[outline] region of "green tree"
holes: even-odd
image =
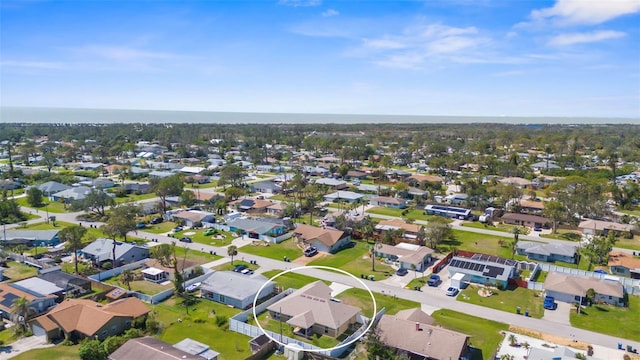
[[[75,202],[72,206],[73,209],[81,209],[92,212],[96,214],[101,217],[105,216],[107,207],[115,205],[115,200],[103,191],[93,190],[86,196],[84,200]]]
[[[104,227],[106,227],[106,233],[113,234],[122,237],[125,242],[127,241],[127,234],[131,231],[136,230],[136,216],[140,216],[141,210],[139,206],[130,204],[125,204],[112,208],[109,214],[109,217]]]
[[[104,348],[104,350],[106,354],[110,354],[116,350],[126,342],[128,340],[124,337],[122,336],[109,336],[104,340],[102,344]]]
[[[244,195],[245,191],[241,188],[233,186],[224,190],[225,198],[226,200],[230,201],[235,200]]]
[[[592,304],[595,302],[595,298],[597,294],[593,288],[589,288],[586,293],[586,299],[587,297],[588,304]]]
[[[87,229],[81,226],[77,225],[72,225],[61,230],[58,236],[62,242],[66,242],[66,249],[74,253],[74,259],[75,273],[78,274],[78,265],[77,252],[83,248],[82,240],[86,233]]]
[[[243,168],[235,164],[231,164],[224,167],[220,173],[219,179],[218,181],[218,185],[223,187],[229,183],[232,187],[242,187],[242,183],[245,176],[245,172]]]
[[[544,216],[551,220],[552,224],[552,233],[556,234],[558,224],[565,218],[567,217],[567,209],[563,204],[558,201],[548,201],[545,205],[543,212]]]
[[[514,259],[517,248],[517,244],[519,240],[519,236],[522,232],[522,228],[518,226],[517,226],[512,229],[513,237],[513,239],[511,243],[512,257],[512,259]]]
[[[196,202],[196,196],[194,192],[189,190],[184,190],[186,191],[183,191],[180,197],[181,203],[181,205],[188,207],[189,207],[193,206]]]
[[[233,259],[238,253],[238,251],[237,246],[233,245],[231,245],[227,247],[227,253],[231,258],[231,263],[233,266]]]
[[[178,196],[183,192],[184,188],[184,184],[182,175],[177,174],[171,176],[160,179],[151,179],[150,182],[151,188],[160,199],[162,213],[165,214],[167,209],[166,204],[166,198],[169,196]]]
[[[447,223],[446,219],[440,217],[436,217],[429,221],[424,230],[425,238],[429,243],[431,248],[435,250],[438,244],[447,237],[451,237],[453,234],[451,226]]]
[[[120,277],[120,282],[127,286],[128,290],[131,291],[131,288],[130,283],[135,280],[134,279],[134,275],[133,271],[129,269],[126,269],[121,272]]]
[[[87,339],[81,343],[79,350],[79,355],[82,360],[102,360],[106,359],[107,355],[104,347],[100,341],[95,339],[89,340]]]
[[[34,186],[30,187],[27,191],[27,201],[31,207],[39,207],[43,205],[42,197],[43,195],[41,190]]]
[[[28,320],[30,309],[30,301],[25,297],[18,297],[13,300],[12,304],[11,311],[16,317],[21,330],[26,331],[27,320]]]

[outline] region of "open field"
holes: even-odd
[[[318,265],[338,268],[358,277],[362,275],[374,275],[376,280],[381,280],[393,275],[395,271],[392,267],[385,264],[376,259],[375,267],[375,271],[372,271],[372,260],[370,256],[370,245],[364,242],[354,242],[354,246],[351,248],[344,249],[335,254],[329,254],[311,262],[310,265]]]
[[[61,202],[56,201],[52,201],[47,198],[43,197],[42,206],[35,208],[39,214],[44,215],[48,212],[53,214],[58,213],[63,213],[67,212],[65,205]],[[18,205],[31,208],[31,206],[28,202],[27,197],[22,197],[15,200]]]
[[[543,299],[538,292],[519,287],[512,289],[502,290],[492,289],[493,295],[486,297],[481,297],[478,293],[480,287],[472,285],[461,291],[457,298],[458,301],[470,303],[491,308],[498,310],[515,313],[518,306],[523,314],[527,310],[530,316],[536,318],[541,318],[544,314],[544,310],[542,305]]]
[[[294,289],[298,289],[312,282],[319,280],[319,279],[312,277],[293,272],[290,272],[278,277],[274,281],[284,289],[292,288]],[[268,278],[271,278],[276,275],[280,273],[285,270],[276,270],[278,269],[264,272],[263,275]],[[323,280],[327,285],[331,282]]]
[[[14,281],[20,280],[31,277],[36,276],[38,270],[36,267],[30,266],[20,263],[13,261],[7,261],[7,268],[4,270],[3,275],[5,279],[8,279],[13,282]]]
[[[239,249],[240,252],[260,256],[278,260],[282,260],[285,256],[290,259],[295,259],[303,255],[303,250],[297,246],[295,238],[290,238],[278,244],[274,244],[260,241],[254,241],[255,245],[250,245],[244,246]]]
[[[582,314],[577,314],[575,310],[571,311],[570,318],[571,325],[576,327],[617,337],[639,341],[640,337],[638,330],[638,324],[640,324],[640,296],[629,295],[629,308],[617,307],[609,305],[594,305],[582,309]]]
[[[34,349],[29,351],[24,352],[12,358],[16,360],[50,359],[63,360],[80,360],[79,351],[80,345],[66,346],[60,344],[52,347],[38,349]]]
[[[352,288],[341,293],[336,296],[343,303],[358,307],[362,310],[362,315],[369,317],[373,316],[374,304],[368,291],[362,289]],[[374,292],[373,294],[376,301],[377,311],[383,308],[386,308],[386,314],[393,315],[402,310],[416,308],[420,308],[420,304],[416,302],[395,297],[393,294],[382,294]]]

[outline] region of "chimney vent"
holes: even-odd
[[[420,331],[420,324],[421,323],[417,322],[415,324],[415,329],[416,331]]]

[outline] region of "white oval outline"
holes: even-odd
[[[343,270],[334,267],[315,265],[306,265],[282,271],[266,281],[259,289],[254,298],[252,309],[252,313],[257,326],[267,337],[280,345],[293,350],[299,350],[316,353],[343,348],[350,345],[364,336],[372,327],[377,310],[377,303],[371,290],[362,280]],[[374,304],[373,313],[369,325],[361,335],[344,344],[330,348],[310,349],[305,349],[295,348],[275,339],[266,332],[262,327],[259,322],[255,311],[259,294],[260,294],[265,287],[272,281],[283,275],[296,270],[301,270],[307,268],[323,269],[333,271],[337,271],[352,277],[361,284],[369,293]]]

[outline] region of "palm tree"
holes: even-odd
[[[134,273],[129,269],[125,269],[120,275],[120,282],[127,286],[128,290],[131,291],[130,281],[134,281]]]
[[[509,335],[508,340],[510,344],[510,346],[515,346],[517,343],[517,339],[515,335],[514,334],[510,334],[512,335]]]
[[[18,322],[22,331],[26,330],[26,323],[28,315],[29,309],[29,300],[25,297],[20,297],[13,300],[12,307],[11,309],[12,313],[16,315]]]
[[[512,259],[514,259],[516,251],[518,239],[521,232],[521,228],[518,226],[517,226],[513,228],[512,232],[514,236],[513,240],[511,244],[512,250]]]
[[[233,266],[233,257],[237,255],[238,253],[238,251],[237,246],[233,245],[229,245],[227,249],[227,253],[231,258],[231,263]]]
[[[66,246],[67,250],[73,252],[74,256],[75,273],[78,274],[78,266],[77,251],[83,248],[82,239],[86,235],[87,229],[81,226],[74,225],[61,230],[58,236],[62,241],[67,243]]]

